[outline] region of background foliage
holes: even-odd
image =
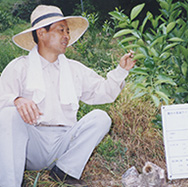
[[[81,5],[81,1],[79,0],[70,0],[72,1],[66,0],[31,0],[33,1],[27,0],[0,0],[0,3],[4,5],[2,6],[7,6],[7,4],[9,9],[13,14],[14,16],[18,16],[23,20],[29,21],[29,17],[31,12],[35,6],[39,4],[56,5],[62,9],[65,15],[81,15],[82,11]],[[158,5],[157,1],[149,0],[113,0],[109,1],[105,0],[82,0],[83,4],[84,12],[86,12],[89,14],[95,12],[99,13],[99,23],[102,24],[105,20],[110,18],[109,17],[108,12],[114,10],[114,7],[121,7],[126,10],[124,11],[127,13],[136,5],[141,2],[145,2],[146,4],[144,11],[145,12],[149,9],[153,14],[157,14],[159,5]],[[142,17],[141,15],[140,18]]]

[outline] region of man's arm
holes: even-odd
[[[120,60],[118,67],[110,71],[107,75],[107,79],[105,79],[92,70],[90,70],[86,68],[85,67],[83,72],[83,69],[81,74],[85,75],[84,76],[84,78],[82,82],[82,94],[80,99],[84,102],[88,104],[101,104],[110,103],[114,101],[117,97],[123,88],[125,84],[125,79],[128,75],[129,74],[129,70],[135,66],[136,61],[131,60],[134,56],[132,51],[129,53],[124,55]]]
[[[42,116],[42,114],[35,103],[31,100],[21,97],[19,97],[14,100],[14,104],[16,107],[20,115],[24,121],[25,122],[31,124],[35,124],[37,123],[37,119],[38,119],[41,114]]]
[[[21,58],[16,59],[9,63],[5,69],[3,71],[0,78],[0,109],[5,107],[16,106],[17,109],[22,118],[26,123],[33,124],[35,123],[38,116],[42,114],[39,110],[36,104],[32,101],[28,99],[21,97],[22,93],[23,86],[26,74],[25,68],[26,68],[25,58],[23,57],[19,57]]]
[[[128,71],[130,71],[134,66],[136,62],[137,61],[133,61],[132,58],[135,56],[133,55],[134,53],[135,52],[131,51],[129,53],[124,55],[124,56],[121,57],[119,65],[124,69]]]

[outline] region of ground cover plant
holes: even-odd
[[[188,77],[187,65],[188,61],[187,42],[187,5],[186,1],[174,3],[170,0],[158,0],[161,10],[161,14],[155,17],[149,12],[141,23],[137,21],[137,17],[144,7],[144,4],[140,4],[133,8],[129,15],[125,15],[122,10],[117,9],[109,14],[114,18],[107,21],[99,28],[95,26],[99,17],[96,13],[82,14],[88,18],[90,23],[90,27],[83,37],[76,43],[67,49],[66,56],[80,61],[93,69],[103,76],[110,70],[116,67],[118,63],[118,59],[128,50],[132,48],[136,51],[137,65],[126,80],[126,85],[122,92],[116,101],[112,104],[97,106],[90,106],[80,102],[81,107],[78,114],[78,119],[90,111],[95,108],[100,108],[108,112],[112,119],[113,123],[110,132],[98,146],[93,153],[84,171],[82,178],[88,182],[89,186],[94,187],[111,187],[122,186],[121,181],[121,177],[124,172],[132,166],[135,166],[140,173],[146,161],[152,162],[166,170],[162,131],[162,127],[160,121],[160,107],[161,103],[183,103],[187,102],[187,86],[186,82]],[[11,40],[12,36],[30,26],[29,24],[21,20],[8,29],[2,31],[0,35],[0,72],[13,59],[19,56],[28,54],[14,45]],[[28,187],[45,187],[66,186],[62,183],[59,183],[49,180],[48,171],[44,169],[40,171],[25,171],[23,186]],[[188,180],[175,180],[167,183],[173,187],[184,187],[188,186]]]

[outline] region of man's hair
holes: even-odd
[[[38,43],[38,37],[35,29],[33,32],[32,30],[32,35],[34,40],[37,45]],[[49,24],[51,25],[48,25],[44,27],[42,28],[45,28],[48,32],[50,30],[50,26],[53,24]]]

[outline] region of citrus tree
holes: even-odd
[[[126,50],[134,49],[135,53],[135,58],[137,61],[137,66],[132,71],[134,74],[134,97],[140,97],[144,95],[151,98],[158,108],[161,104],[168,104],[173,102],[180,103],[188,102],[188,51],[187,46],[188,42],[187,37],[188,39],[188,5],[187,1],[173,3],[172,0],[158,0],[160,7],[160,14],[154,17],[152,13],[148,11],[145,16],[145,17],[141,22],[137,19],[140,13],[143,9],[145,5],[144,3],[138,5],[132,9],[130,15],[126,15],[121,11],[117,9],[109,14],[116,20],[118,31],[114,36],[115,38],[119,38],[119,44]]]

